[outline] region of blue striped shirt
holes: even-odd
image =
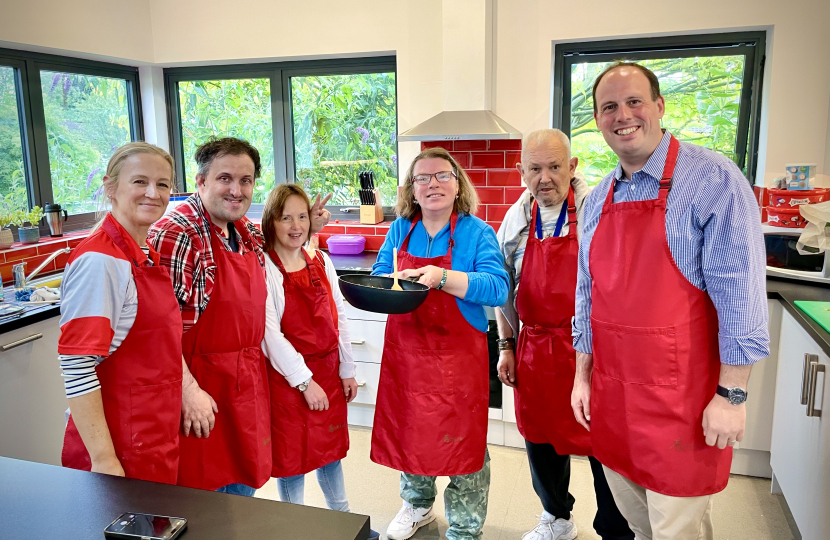
[[[700,290],[707,291],[718,312],[720,360],[723,364],[746,365],[759,361],[769,355],[768,313],[766,296],[765,253],[759,209],[750,185],[735,164],[726,157],[696,145],[680,143],[673,184],[667,200],[666,223],[667,240],[673,259],[686,279]],[[616,179],[613,203],[656,199],[671,135],[666,131],[660,143],[644,167],[629,179],[623,177],[621,165],[601,181],[585,200],[573,329],[574,346],[577,351],[592,354],[592,334],[590,321],[592,280],[589,267],[589,250],[612,179]]]

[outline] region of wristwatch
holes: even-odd
[[[729,388],[718,385],[716,392],[719,395],[725,398],[733,405],[739,405],[743,403],[747,400],[747,391],[739,387]]]
[[[296,386],[295,388],[301,392],[305,392],[308,388],[309,385],[312,379],[308,379],[308,380]]]
[[[515,338],[509,337],[510,338],[498,339],[497,342],[499,352],[508,350],[509,351],[513,351],[515,348]]]

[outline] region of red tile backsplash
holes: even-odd
[[[486,221],[491,222],[499,222],[503,221],[505,215],[511,206],[512,205],[506,204],[499,205],[496,204],[492,205],[487,205],[487,217]]]
[[[453,150],[453,141],[425,141],[421,143],[421,150],[424,150],[428,148],[439,147],[443,148],[447,150]]]
[[[465,169],[471,167],[470,160],[470,152],[450,152],[451,156],[458,162],[459,166]],[[479,167],[474,166],[471,168],[483,168]]]
[[[492,169],[488,171],[487,182],[487,186],[521,186],[521,176],[517,169]]]
[[[5,252],[6,260],[8,262],[21,260],[36,256],[38,255],[38,249],[36,245],[31,247],[14,249]]]
[[[511,168],[515,168],[517,163],[521,162],[521,151],[506,151],[505,154],[505,167]]]
[[[456,151],[482,151],[487,150],[487,140],[459,140],[453,142],[453,149]]]
[[[473,152],[470,167],[478,169],[483,168],[487,169],[498,168],[505,168],[505,159],[504,152]]]
[[[474,185],[479,186],[483,186],[487,184],[487,170],[482,170],[471,169],[465,171]]]
[[[488,150],[521,150],[522,146],[522,141],[519,139],[499,139],[495,140],[488,140]]]
[[[498,232],[499,229],[501,224],[501,221],[497,222],[487,222],[487,224],[491,226],[495,231],[496,232]]]
[[[482,187],[476,189],[482,204],[504,204],[504,188]]]
[[[505,188],[504,202],[511,204],[515,203],[526,189],[523,185],[522,187],[511,187]]]

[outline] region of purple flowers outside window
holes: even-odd
[[[89,188],[93,179],[97,173],[101,171],[102,167],[99,166],[94,169],[88,176],[86,182],[86,187]]]
[[[398,160],[397,155],[393,154],[391,157],[391,159],[395,166],[397,166],[398,162]]]
[[[55,87],[58,83],[62,75],[61,73],[54,73],[53,77],[49,91],[50,93],[51,94]]]
[[[369,131],[366,129],[362,127],[358,127],[354,130],[361,134],[361,141],[362,143],[366,143],[368,141],[369,137]]]

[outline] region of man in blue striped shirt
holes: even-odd
[[[639,538],[712,538],[711,495],[726,486],[732,449],[723,449],[742,439],[746,414],[744,402],[751,365],[769,354],[768,319],[765,288],[765,254],[758,207],[749,184],[732,161],[707,149],[684,143],[678,145],[670,133],[659,128],[666,107],[655,75],[641,65],[618,62],[601,73],[594,85],[594,115],[606,141],[621,160],[585,200],[573,334],[578,363],[572,401],[577,420],[593,432],[594,451],[606,468],[607,479],[620,509]]]

